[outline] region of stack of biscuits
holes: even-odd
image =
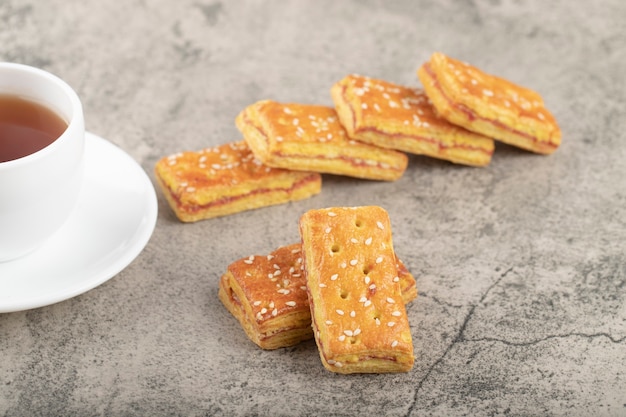
[[[393,247],[391,225],[387,212],[379,206],[339,207],[310,210],[301,217],[299,224],[301,242],[281,247],[267,255],[253,255],[231,263],[220,279],[218,296],[224,305],[240,323],[249,339],[263,349],[275,349],[292,346],[305,340],[315,339],[323,366],[330,371],[340,373],[381,373],[410,371],[414,362],[412,339],[405,305],[417,297],[415,278],[397,257]]]
[[[495,149],[494,140],[540,154],[550,154],[559,147],[562,133],[538,93],[436,52],[416,72],[424,88],[409,87],[358,75],[347,76],[330,87],[334,107],[262,100],[245,107],[234,120],[244,139],[195,152],[183,152],[160,159],[155,168],[157,180],[176,216],[183,222],[191,222],[311,197],[321,191],[322,174],[342,175],[367,180],[396,181],[406,171],[409,152],[468,166],[483,167],[489,164]],[[264,350],[280,348],[315,338],[324,367],[337,373],[406,372],[413,366],[412,338],[404,305],[418,296],[414,278],[394,253],[388,214],[377,206],[325,208],[304,213],[299,222],[301,241],[282,247],[267,255],[251,256],[231,263],[220,280],[219,297],[228,310],[237,318],[249,338]]]

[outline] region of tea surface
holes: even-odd
[[[38,103],[17,96],[0,94],[0,162],[15,160],[39,151],[53,142],[66,130],[68,124],[52,110]]]

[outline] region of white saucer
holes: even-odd
[[[40,307],[62,301],[83,293],[107,281],[122,270],[139,255],[149,240],[155,227],[158,209],[155,190],[145,171],[125,152],[111,143],[91,133],[87,133],[85,155],[86,161],[85,182],[75,212],[65,225],[41,247],[31,254],[13,261],[0,263],[0,313],[17,311]]]

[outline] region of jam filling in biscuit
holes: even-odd
[[[182,198],[182,193],[178,193],[166,186],[167,189],[171,197],[176,203],[179,210],[189,213],[194,213],[208,209],[230,204],[240,200],[262,195],[268,195],[274,193],[286,193],[291,194],[311,183],[318,181],[318,177],[317,174],[312,174],[294,183],[292,187],[288,188],[264,188],[253,190],[247,193],[234,196],[223,197],[204,204],[195,204],[183,203]]]

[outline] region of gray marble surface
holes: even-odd
[[[117,1],[75,0],[0,0],[0,60],[34,65],[52,71],[73,85],[83,100],[88,129],[119,146],[139,162],[154,181],[153,166],[161,156],[241,139],[233,120],[243,107],[261,99],[331,105],[329,86],[350,72],[417,86],[416,68],[437,50],[539,91],[563,128],[563,146],[548,158],[498,144],[492,163],[484,169],[466,168],[414,155],[405,176],[388,184],[325,175],[322,194],[308,200],[191,224],[178,223],[159,191],[159,219],[149,244],[129,266],[106,283],[78,297],[46,307],[0,315],[0,416],[214,416],[248,415],[271,416],[321,415],[450,416],[626,416],[626,103],[626,2],[617,0],[595,2],[487,0],[465,1],[291,1],[139,0]],[[232,260],[298,241],[297,218],[308,209],[334,205],[382,205],[391,215],[396,251],[415,275],[420,295],[408,308],[416,359],[415,368],[407,374],[343,376],[324,371],[313,342],[267,353],[254,346],[217,299],[218,278]]]

